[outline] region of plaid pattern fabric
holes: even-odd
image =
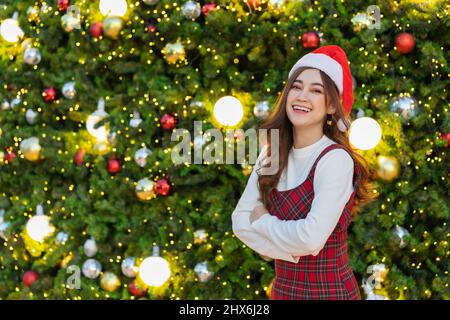
[[[301,257],[298,263],[275,259],[275,278],[272,284],[270,300],[339,300],[343,299],[350,300],[361,300],[359,287],[352,270],[349,265],[347,251],[347,229],[351,222],[351,212],[354,201],[355,192],[353,192],[343,211],[339,221],[323,248],[316,257],[311,255]],[[346,148],[339,144],[334,144],[325,148],[315,161],[305,181],[297,187],[284,191],[272,190],[270,204],[268,209],[271,214],[276,216],[281,220],[291,220],[304,219],[310,210],[314,197],[313,183],[315,170],[318,162],[327,152],[337,148]],[[359,181],[359,169],[356,165],[353,180],[354,187]]]

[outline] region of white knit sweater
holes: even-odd
[[[251,224],[249,218],[253,209],[261,204],[259,188],[257,184],[258,176],[256,172],[265,156],[267,150],[263,149],[259,156],[251,174],[246,187],[232,215],[232,226],[234,234],[246,245],[260,254],[275,259],[280,259],[297,263],[301,256],[317,255],[323,247],[337,224],[344,208],[354,189],[352,181],[354,170],[354,161],[344,149],[335,149],[328,152],[317,164],[314,179],[314,189],[315,195],[310,211],[305,219],[293,220],[281,220],[267,213]],[[277,187],[279,191],[289,190],[301,184],[307,177],[314,162],[324,148],[336,142],[323,135],[321,139],[310,145],[302,148],[292,148],[289,157],[287,167],[281,176]]]

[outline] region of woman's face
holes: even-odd
[[[299,75],[292,85],[287,97],[286,108],[287,115],[294,127],[301,127],[322,126],[327,113],[334,113],[335,109],[332,107],[327,108],[325,104],[325,92],[319,70],[315,69],[306,69]]]

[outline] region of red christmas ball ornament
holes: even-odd
[[[141,297],[146,295],[147,293],[147,289],[143,288],[140,287],[136,282],[136,280],[131,280],[128,285],[128,289],[131,295],[132,295],[135,297]]]
[[[148,25],[147,23],[147,32],[152,33],[156,32],[157,28],[154,24],[149,23]]]
[[[45,88],[42,94],[43,98],[43,99],[46,103],[50,103],[57,99],[57,93],[54,87],[48,87],[50,88]]]
[[[96,22],[92,24],[91,23],[89,30],[90,33],[92,37],[97,38],[98,38],[103,35],[103,23],[101,22]]]
[[[413,35],[406,32],[403,32],[397,36],[395,40],[395,44],[397,51],[401,54],[407,54],[411,52],[414,48],[415,46],[415,42],[414,37]]]
[[[246,1],[248,6],[252,9],[254,9],[258,8],[261,4],[261,0],[248,0]]]
[[[81,149],[79,149],[75,154],[73,159],[73,163],[76,165],[81,165],[83,163],[85,154],[85,150]]]
[[[163,129],[166,130],[170,130],[174,128],[176,123],[176,120],[174,116],[170,114],[164,114],[162,118],[161,119],[161,124]]]
[[[216,4],[212,3],[207,3],[209,4],[205,4],[202,8],[202,12],[205,16],[205,17],[207,16],[209,12],[217,10],[216,9]]]
[[[445,134],[441,133],[440,134],[440,139],[441,139],[447,142],[446,147],[449,147],[450,145],[450,133]]]
[[[7,152],[4,159],[9,163],[13,163],[12,162],[16,156],[16,154],[12,151],[7,151]]]
[[[158,180],[155,186],[156,190],[156,193],[163,196],[167,196],[169,194],[171,187],[171,186],[166,178],[163,178]]]
[[[58,10],[61,12],[66,12],[68,8],[70,5],[70,1],[68,0],[58,0],[57,3]]]
[[[23,284],[27,287],[30,287],[35,281],[39,279],[40,275],[36,272],[31,270],[25,272],[22,279]]]
[[[107,166],[107,171],[111,174],[115,174],[121,171],[121,164],[119,160],[114,158],[110,159],[109,160]]]
[[[16,86],[13,84],[8,84],[7,87],[7,91],[12,92],[16,90]]]
[[[304,48],[316,48],[319,46],[320,40],[320,39],[316,32],[312,32],[312,31],[304,34],[301,39],[302,43]]]

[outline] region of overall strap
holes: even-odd
[[[335,143],[335,144],[330,145],[323,150],[318,156],[310,170],[308,177],[309,178],[310,178],[312,182],[314,177],[316,167],[321,158],[330,151],[336,149],[343,149],[347,151],[350,154],[347,149],[347,148],[340,144]],[[358,165],[357,166],[355,161],[355,167],[353,179],[353,184],[355,187],[358,182],[359,184],[360,170],[360,169]],[[339,167],[335,169],[339,170]]]

